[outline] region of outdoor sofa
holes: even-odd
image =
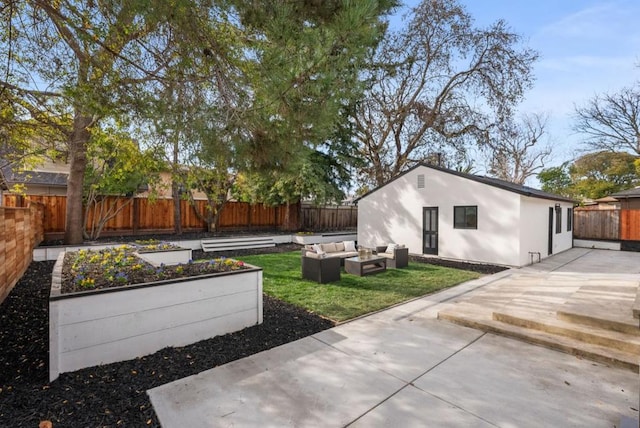
[[[354,241],[345,241],[341,242],[335,242],[310,245],[305,245],[302,249],[302,257],[323,258],[337,258],[341,260],[341,265],[344,265],[344,259],[359,256]]]
[[[320,283],[325,283],[340,280],[340,272],[341,268],[344,264],[344,259],[358,255],[354,241],[344,241],[331,243],[308,245],[303,248],[301,252],[301,259],[302,277]]]
[[[393,244],[389,244],[385,246],[376,246],[376,253],[378,256],[386,258],[386,262],[387,268],[400,268],[407,267],[409,259],[408,249],[403,245]]]

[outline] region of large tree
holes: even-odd
[[[610,94],[597,95],[584,106],[576,108],[576,121],[574,125],[575,131],[585,136],[585,141],[593,150],[624,151],[640,155],[640,83],[632,87],[624,88],[618,92]]]
[[[488,159],[488,171],[490,175],[500,179],[522,185],[531,177],[543,168],[551,155],[551,146],[543,141],[547,121],[546,116],[539,114],[523,115],[521,120],[517,124],[510,121],[499,125],[486,143],[484,148]]]
[[[360,152],[369,165],[361,171],[366,182],[379,185],[436,152],[443,151],[438,146],[447,146],[463,152],[469,142],[486,141],[488,129],[510,116],[513,108],[532,83],[531,68],[537,57],[535,52],[521,45],[521,37],[509,30],[505,21],[498,21],[487,28],[478,28],[462,5],[457,0],[425,0],[412,11],[406,27],[387,36],[373,57],[368,79],[370,86],[357,114],[357,139],[360,144]]]
[[[616,152],[602,151],[584,155],[577,159],[569,168],[569,172],[572,179],[574,195],[583,198],[597,199],[619,191],[629,189],[640,183],[640,178],[636,173],[635,162],[638,157],[625,152]]]
[[[65,137],[70,167],[68,183],[65,240],[68,244],[82,242],[83,208],[83,183],[88,161],[87,150],[93,131],[102,119],[123,116],[136,107],[140,89],[150,81],[161,78],[167,67],[182,60],[176,53],[175,29],[197,25],[198,19],[197,2],[184,1],[185,8],[158,1],[152,6],[146,2],[83,2],[71,0],[51,1],[46,0],[16,1],[2,9],[3,16],[0,25],[3,36],[0,52],[10,59],[5,65],[7,72],[0,74],[0,89],[12,94],[16,105],[29,120],[39,121],[41,128],[54,128]]]
[[[102,121],[130,118],[131,113],[150,106],[148,101],[158,89],[158,82],[208,81],[215,90],[215,99],[232,99],[234,89],[242,91],[251,101],[249,109],[224,101],[227,108],[219,109],[213,120],[217,123],[224,121],[231,130],[242,134],[247,145],[239,153],[261,167],[293,159],[302,143],[318,138],[328,129],[341,103],[355,94],[359,60],[376,43],[383,27],[379,17],[393,5],[392,1],[358,3],[342,0],[322,2],[289,0],[285,2],[181,0],[169,2],[82,2],[74,0],[15,0],[2,10],[0,25],[0,54],[8,59],[6,73],[0,73],[0,89],[12,95],[26,117],[47,126],[59,126],[66,140],[70,162],[65,241],[72,244],[82,241],[82,185],[87,165],[87,146],[93,130]],[[230,76],[239,85],[227,85]],[[57,119],[52,123],[43,119],[52,116]]]
[[[640,176],[636,168],[639,158],[626,152],[619,152],[601,151],[583,155],[571,163],[565,163],[558,167],[544,169],[538,175],[543,190],[578,199],[597,199],[619,191],[628,189],[640,184]]]

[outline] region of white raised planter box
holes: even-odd
[[[173,249],[171,250],[167,250],[148,252],[136,252],[135,255],[154,266],[167,265],[187,264],[192,258],[192,249]]]
[[[246,265],[249,269],[206,275],[195,277],[66,294],[60,293],[63,253],[59,257],[54,268],[49,307],[50,367],[50,382],[62,373],[96,365],[126,360],[146,355],[170,346],[183,346],[220,335],[237,331],[263,322],[262,282],[262,268]]]

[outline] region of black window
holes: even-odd
[[[567,231],[571,231],[572,229],[573,210],[573,208],[567,208]]]
[[[560,206],[559,205],[555,207],[556,221],[556,231],[555,229],[556,234],[557,234],[562,232],[562,211]]]
[[[477,206],[454,206],[454,228],[459,229],[477,229]]]

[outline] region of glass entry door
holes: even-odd
[[[438,255],[438,207],[423,207],[423,254],[427,254]]]

